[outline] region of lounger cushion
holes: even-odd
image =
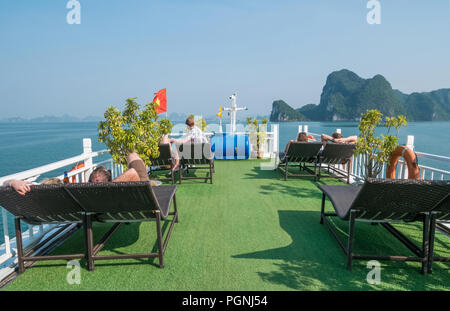
[[[338,217],[344,220],[347,220],[349,216],[349,211],[352,205],[352,203],[358,194],[361,189],[361,186],[351,185],[321,185],[317,187],[326,194],[331,201]]]

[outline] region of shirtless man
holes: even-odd
[[[91,174],[89,178],[89,182],[118,182],[141,181],[147,181],[149,180],[146,167],[144,162],[137,153],[133,152],[128,155],[127,161],[128,165],[128,170],[113,180],[112,181],[111,173],[102,166],[96,168]]]
[[[102,166],[97,167],[91,174],[89,178],[89,182],[118,182],[141,181],[148,181],[149,179],[147,174],[147,170],[145,164],[142,160],[137,153],[133,152],[134,153],[130,153],[127,159],[128,165],[128,170],[113,180],[112,179],[110,171],[106,169]],[[20,195],[24,195],[31,190],[30,188],[31,182],[19,180],[9,180],[4,182],[3,186],[10,186],[16,190]]]
[[[350,136],[346,138],[344,138],[342,134],[338,133],[333,133],[332,136],[327,136],[329,135],[323,134],[321,136],[321,140],[324,144],[330,141],[335,143],[339,143],[356,144],[357,140],[357,136]]]

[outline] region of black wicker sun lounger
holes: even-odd
[[[89,271],[94,270],[94,261],[97,260],[159,257],[160,268],[164,267],[163,257],[175,222],[178,222],[178,215],[175,194],[177,186],[169,186],[151,187],[149,182],[128,182],[114,183],[93,183],[54,185],[43,185],[31,186],[31,191],[24,196],[20,195],[10,187],[0,187],[0,205],[15,216],[15,220],[19,274],[24,271],[26,262],[44,260],[69,259],[77,259],[86,258]],[[24,253],[22,241],[21,221],[34,225],[45,224],[80,224],[84,227],[85,254],[75,254],[43,256],[32,256],[32,251]],[[122,223],[151,221],[156,220],[157,246],[158,251],[153,253],[106,255],[102,256],[98,254],[108,240]],[[92,222],[114,222],[112,227],[96,246],[93,241]],[[173,216],[164,241],[161,229],[161,220],[167,219],[169,215]],[[174,211],[170,213],[169,209],[173,202]]]
[[[337,176],[329,176],[335,178],[346,178],[348,184],[350,180],[351,161],[353,154],[354,148],[357,147],[353,144],[327,143],[324,148],[320,154],[318,160],[319,168],[318,181],[322,177],[320,172],[323,164],[328,165],[328,171],[332,170]],[[347,173],[345,174],[335,169],[332,165],[342,165],[346,166]]]
[[[169,179],[170,179],[172,184],[174,184],[174,174],[172,171],[175,164],[175,160],[172,155],[171,153],[171,149],[170,144],[160,144],[159,146],[159,150],[160,154],[158,158],[155,158],[151,157],[150,160],[152,164],[152,166],[159,166],[159,170],[162,171],[168,170],[172,172],[172,173]],[[149,173],[149,177],[151,177],[153,171],[150,167]],[[158,179],[162,179],[164,178],[158,177]]]
[[[325,222],[343,250],[347,257],[347,269],[351,270],[353,259],[368,259],[402,261],[416,261],[422,263],[422,273],[427,273],[427,267],[429,259],[430,213],[434,207],[446,197],[450,191],[450,181],[429,181],[368,179],[362,186],[348,185],[321,185],[317,187],[323,192],[320,223]],[[387,256],[355,254],[353,250],[353,242],[355,238],[354,228],[357,221],[362,221],[374,223],[379,223],[391,233],[408,248],[416,256]],[[392,226],[390,222],[411,222],[418,221],[423,222],[422,246],[418,247],[408,238]],[[340,239],[336,230],[327,218],[334,216],[349,222],[348,240],[346,244]],[[336,213],[328,213],[324,210],[326,196],[330,199]]]
[[[179,171],[179,181],[181,185],[182,179],[200,179],[209,180],[212,185],[213,181],[213,174],[215,173],[214,164],[214,155],[211,150],[211,143],[187,143],[183,144],[177,145],[178,153],[180,160],[181,167]],[[195,170],[204,169],[209,170],[209,174],[205,176],[196,177],[188,176],[183,176],[183,169],[186,169],[188,173],[190,168]]]
[[[294,177],[313,176],[315,179],[318,175],[317,170],[317,159],[319,152],[322,147],[322,143],[318,142],[291,142],[287,151],[284,159],[279,164],[278,168],[284,176],[284,179],[287,180],[289,176]],[[293,167],[291,166],[299,167],[299,169],[304,171],[307,173],[299,174],[289,173],[289,167]],[[312,163],[312,166],[307,166],[306,163]],[[310,167],[315,168],[311,171]]]

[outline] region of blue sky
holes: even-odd
[[[208,115],[216,112],[218,106],[226,104],[228,96],[238,91],[238,105],[246,105],[254,115],[270,113],[272,100],[282,99],[295,108],[318,101],[328,73],[347,67],[366,79],[380,73],[402,92],[428,91],[440,88],[450,88],[450,0],[380,0],[382,7],[382,25],[370,25],[366,23],[367,0],[256,1],[206,0],[181,1],[119,0],[81,0],[81,25],[69,25],[66,21],[66,0],[1,0],[0,5],[0,118],[20,116],[25,117],[69,114],[77,116],[102,115],[107,106],[123,107],[124,99],[137,95],[139,103],[144,104],[152,100],[154,91],[167,87],[169,112],[185,112]]]

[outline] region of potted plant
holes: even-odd
[[[391,154],[398,145],[398,140],[399,128],[407,125],[406,117],[402,115],[395,117],[384,117],[380,111],[376,110],[368,110],[363,114],[358,127],[360,131],[354,154],[356,155],[365,155],[364,172],[364,177],[367,178],[369,177],[376,178],[383,168],[383,164],[389,161]],[[380,134],[380,136],[375,136],[375,131],[378,126],[382,126],[387,130],[385,134]],[[395,135],[390,134],[393,129],[395,130]]]
[[[127,166],[127,157],[129,153],[135,152],[140,156],[147,166],[151,166],[150,157],[159,157],[159,150],[158,145],[163,135],[169,134],[173,124],[167,119],[159,119],[155,109],[154,103],[147,103],[142,111],[136,101],[136,98],[128,98],[123,112],[114,107],[108,107],[104,114],[105,120],[98,123],[98,140],[107,146],[115,163]]]
[[[253,146],[257,145],[256,146],[256,150],[257,158],[259,159],[263,157],[262,147],[266,139],[267,135],[266,127],[267,127],[268,120],[264,117],[261,121],[261,125],[259,125],[259,121],[255,118],[255,119],[248,117],[246,118],[247,124],[250,128],[250,140]]]

